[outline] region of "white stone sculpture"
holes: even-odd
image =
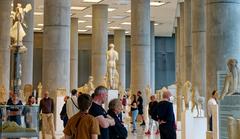
[[[87,84],[88,86],[88,92],[90,93],[94,92],[95,86],[94,88],[93,79],[94,81],[93,76],[89,76],[89,80]]]
[[[22,42],[23,38],[26,34],[24,30],[23,25],[26,29],[27,27],[27,26],[24,22],[24,18],[25,14],[29,12],[29,11],[33,9],[32,8],[31,4],[27,4],[24,9],[20,3],[17,3],[17,8],[16,6],[15,12],[12,12],[12,16],[11,16],[13,19],[13,25],[10,30],[10,35],[14,40],[14,45],[22,46],[23,45]]]
[[[41,82],[39,82],[37,87],[38,89],[38,98],[42,98],[42,86]]]
[[[229,73],[227,74],[225,78],[224,87],[223,87],[220,99],[223,99],[225,95],[229,96],[235,94],[239,94],[240,92],[240,71],[237,64],[237,60],[235,59],[229,59],[227,63],[228,69],[229,69]]]
[[[110,44],[109,46],[109,50],[107,52],[107,72],[109,84],[110,89],[117,89],[113,87],[117,84],[115,82],[117,81],[114,79],[116,75],[117,70],[116,69],[116,62],[119,58],[118,56],[118,52],[114,50],[114,44]]]
[[[192,87],[192,107],[191,111],[193,112],[193,111],[196,105],[197,111],[197,117],[200,117],[201,116],[201,112],[205,101],[204,97],[200,96],[199,93],[198,88],[196,87]]]
[[[185,109],[189,109],[189,103],[191,99],[191,95],[192,85],[190,81],[186,81],[184,84],[183,89],[183,93],[184,101]]]
[[[4,85],[1,85],[0,90],[0,105],[3,104],[7,103],[6,102],[6,89]]]
[[[150,98],[152,94],[152,92],[150,86],[151,85],[147,85],[147,87],[145,89],[146,95],[148,102],[150,102]]]
[[[101,84],[103,86],[107,88],[109,87],[108,84],[108,79],[107,74],[106,77],[105,75]]]

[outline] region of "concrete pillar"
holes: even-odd
[[[70,51],[70,90],[75,89],[79,88],[78,87],[78,18],[71,18],[71,34],[70,39],[71,43],[70,44],[71,46]]]
[[[114,30],[114,42],[116,50],[119,54],[119,60],[117,62],[117,70],[119,73],[119,82],[124,90],[126,89],[126,43],[125,30]]]
[[[192,65],[192,39],[191,22],[192,22],[191,19],[191,0],[184,0],[184,46],[185,52],[184,56],[185,60],[184,64],[185,70],[185,81],[190,81],[191,83],[191,75],[192,69],[191,71]]]
[[[206,96],[206,42],[205,35],[206,31],[205,18],[205,0],[193,0],[191,4],[192,4],[192,84],[193,86],[198,88],[201,96]],[[207,101],[208,100],[204,101],[207,102]]]
[[[43,50],[42,72],[42,76],[43,88],[49,91],[51,97],[56,98],[56,90],[59,88],[66,88],[67,92],[69,92],[70,81],[70,10],[71,2],[67,0],[57,0],[59,1],[51,0],[44,0],[44,22],[43,45]]]
[[[155,93],[155,38],[154,25],[154,21],[151,21],[150,24],[150,70],[151,68],[150,73],[150,86],[152,90],[152,93],[156,94]]]
[[[106,55],[108,43],[108,36],[107,29],[108,23],[107,25],[108,19],[108,5],[100,4],[96,4],[92,6],[92,16],[93,14],[92,21],[92,63],[92,68],[91,66],[92,71],[92,75],[94,78],[94,85],[96,86],[100,85],[103,80],[105,75],[107,71],[107,66]]]
[[[3,85],[5,86],[7,95],[6,96],[6,101],[7,101],[9,89],[10,77],[10,48],[9,50],[10,42],[10,31],[11,23],[10,19],[11,7],[11,0],[1,0],[0,3],[0,20],[1,18],[0,27],[0,86]]]
[[[25,84],[33,84],[33,44],[34,30],[33,32],[34,26],[34,0],[14,0],[14,6],[15,8],[17,3],[23,4],[22,5],[22,7],[24,7],[28,4],[31,4],[32,8],[32,10],[25,14],[24,17],[24,22],[27,26],[27,28],[24,28],[25,33],[26,31],[26,35],[23,39],[23,44],[27,49],[27,51],[23,54],[21,55],[22,71],[22,75],[21,79],[22,83],[22,90]]]
[[[180,31],[180,17],[177,17],[177,27],[175,31],[176,31],[176,37],[175,35],[176,41],[176,76],[177,90],[176,94],[177,98],[177,110],[176,119],[177,121],[181,121],[181,114],[182,108],[181,110],[182,104],[182,88],[181,71],[181,65],[180,61],[181,57],[180,56],[181,50]]]
[[[207,87],[208,99],[211,95],[211,92],[218,87],[217,84],[217,74],[222,71],[227,73],[227,68],[226,64],[229,58],[234,58],[240,61],[240,54],[239,56],[240,48],[240,19],[239,21],[240,13],[240,0],[206,0],[206,13],[207,17],[206,22],[206,42],[207,60],[206,58],[207,64]]]
[[[143,97],[144,101],[143,103],[147,105],[145,90],[145,89],[150,83],[150,0],[131,0],[131,52],[131,86],[132,92],[136,94],[138,90],[143,92]]]
[[[184,47],[185,49],[184,44],[184,2],[181,2],[180,5],[180,69],[181,79],[181,83],[184,84],[186,76],[184,75],[186,75],[185,70],[186,72],[185,67],[185,51]]]

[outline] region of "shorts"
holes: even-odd
[[[143,113],[143,108],[138,108],[138,112],[139,110],[138,114],[142,115]]]

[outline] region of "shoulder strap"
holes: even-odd
[[[71,100],[74,105],[78,110],[79,108],[78,107],[75,103],[71,97]]]

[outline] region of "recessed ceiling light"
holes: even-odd
[[[128,17],[124,15],[125,16],[121,15],[117,15],[110,17],[113,19],[122,19]]]
[[[41,31],[43,29],[41,28],[34,28],[34,31]]]
[[[160,6],[165,4],[165,2],[155,1],[157,2],[150,2],[150,5],[153,6]]]
[[[112,29],[121,29],[121,27],[118,27],[115,26],[111,27],[108,28]]]
[[[78,20],[78,23],[85,23],[87,21],[82,20]]]
[[[101,1],[103,0],[83,0],[83,2],[85,2],[96,3]]]
[[[117,10],[114,8],[108,8],[108,12],[111,12]]]
[[[43,27],[45,25],[41,24],[37,24],[37,26]]]
[[[87,8],[85,7],[81,7],[73,6],[72,5],[71,10],[83,10]]]
[[[84,26],[87,28],[92,28],[92,26]]]
[[[131,10],[128,10],[125,12],[130,13],[131,13]]]
[[[89,30],[83,30],[79,29],[78,32],[87,32]]]
[[[131,22],[124,22],[120,24],[127,25],[131,25]]]
[[[43,15],[43,12],[34,12],[34,15],[38,16]]]
[[[83,17],[87,17],[91,18],[93,16],[91,15],[86,15]]]

